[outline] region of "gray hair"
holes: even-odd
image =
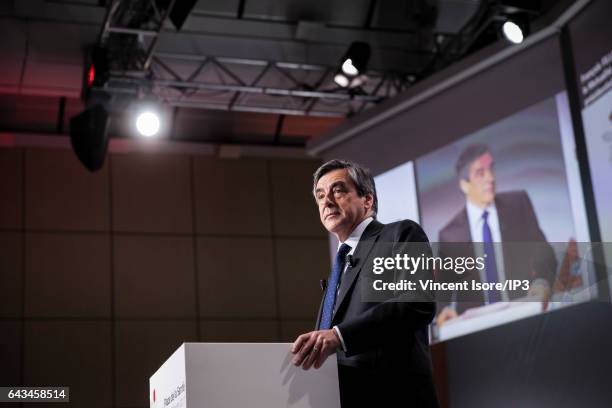
[[[472,163],[481,156],[486,153],[491,151],[487,145],[482,143],[475,143],[466,147],[460,154],[455,167],[456,172],[459,179],[463,179],[469,182],[469,168]]]
[[[359,197],[363,197],[369,194],[373,195],[373,202],[372,209],[374,218],[376,217],[378,206],[378,201],[376,191],[375,183],[370,171],[366,168],[356,163],[344,160],[333,159],[320,166],[313,174],[313,194],[316,198],[315,192],[318,181],[326,174],[334,170],[341,169],[347,169],[349,176],[355,185]]]

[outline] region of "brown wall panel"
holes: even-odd
[[[185,156],[160,154],[116,154],[111,157],[112,184],[113,226],[116,231],[174,233],[191,233],[193,228],[191,190],[189,161],[189,157]]]
[[[71,151],[56,149],[57,150],[29,149],[26,152],[26,178],[25,182],[26,198],[26,225],[28,229],[64,230],[109,231],[109,194],[107,161],[103,168],[93,174],[86,170]]]
[[[272,186],[272,197],[274,234],[282,236],[317,237],[325,237],[326,233],[319,220],[318,211],[312,195],[312,174],[321,163],[314,160],[293,161],[289,160],[275,160],[270,163]]]
[[[20,149],[12,149],[0,148],[0,228],[18,228],[22,227],[23,221],[23,151]]]
[[[30,321],[25,323],[24,356],[24,386],[70,386],[70,407],[108,407],[112,403],[111,380],[111,331],[109,322],[67,321]]]
[[[27,233],[26,238],[25,300],[25,317],[110,317],[110,242],[108,236],[103,234],[85,234]]]
[[[12,318],[21,317],[22,313],[22,295],[23,263],[23,254],[22,233],[0,231],[0,288],[2,288],[2,294],[0,297],[0,318]]]
[[[184,237],[130,235],[132,236],[115,236],[114,243],[115,305],[117,318],[133,318],[154,317],[175,318],[196,317],[195,296],[194,263],[192,239]]]
[[[198,157],[194,159],[194,187],[197,222],[197,233],[202,234],[270,235],[271,231],[270,216],[270,188],[266,161],[261,159],[220,159],[208,157]]]

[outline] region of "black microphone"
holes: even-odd
[[[350,268],[354,267],[356,265],[356,261],[353,255],[348,254],[350,255],[347,255],[346,260]]]
[[[327,280],[325,279],[321,279],[320,282],[320,286],[323,292],[324,291],[327,289]]]

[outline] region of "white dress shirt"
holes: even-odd
[[[373,217],[368,217],[361,222],[351,233],[344,242],[339,242],[337,249],[338,251],[342,244],[347,244],[352,248],[347,255],[353,255],[361,237],[364,231],[367,227],[373,220]],[[348,265],[345,265],[344,272],[346,271]]]

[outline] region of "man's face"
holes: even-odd
[[[494,201],[495,197],[495,179],[493,166],[494,164],[491,153],[486,152],[469,165],[468,180],[460,179],[460,187],[466,196],[472,203],[482,208],[486,207]]]
[[[328,231],[337,235],[340,241],[344,241],[357,225],[368,216],[373,204],[373,199],[372,195],[367,195],[363,197],[359,197],[357,193],[356,188],[346,169],[337,169],[327,173],[319,179],[315,188],[315,198],[318,206],[321,222]]]

